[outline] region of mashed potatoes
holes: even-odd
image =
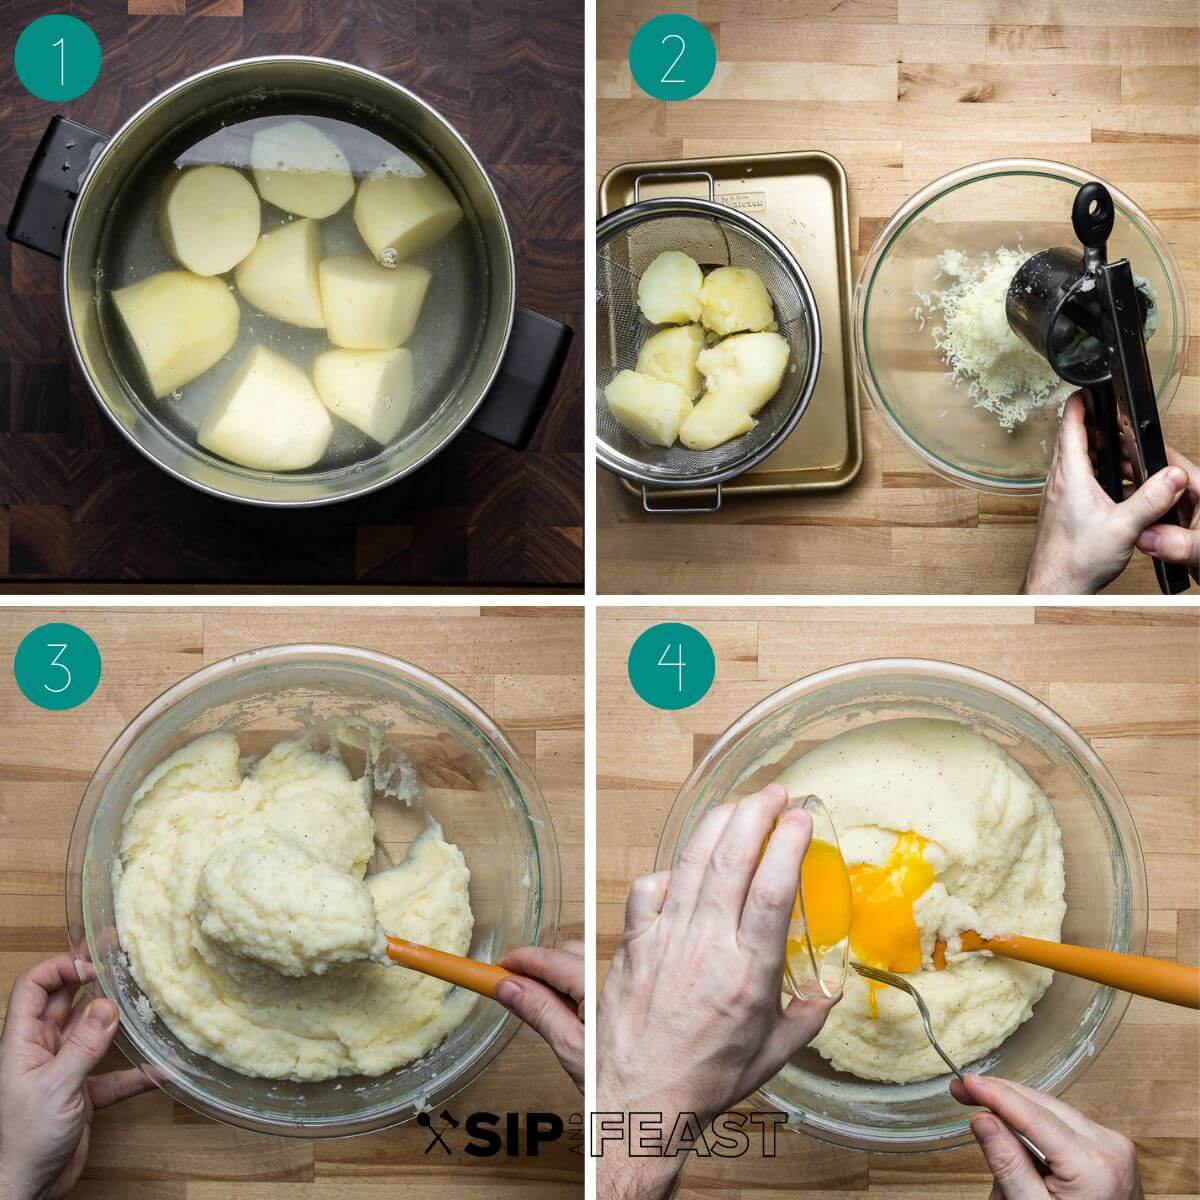
[[[461,852],[431,823],[399,866],[362,880],[373,852],[374,829],[366,780],[354,779],[338,758],[316,752],[300,741],[282,741],[251,766],[241,761],[235,737],[217,732],[194,740],[149,773],[126,813],[114,880],[118,935],[134,976],[156,1013],[188,1047],[246,1075],[314,1081],[344,1074],[377,1075],[423,1056],[464,1020],[476,998],[441,981],[373,960],[383,955],[383,928],[413,941],[462,955],[469,949],[473,926],[467,869]]]
[[[990,1052],[1028,1018],[1053,977],[1049,970],[983,954],[962,955],[956,936],[969,927],[984,935],[1010,931],[1058,941],[1064,914],[1064,868],[1059,827],[1047,799],[1022,768],[1001,747],[955,721],[905,718],[856,729],[824,742],[788,768],[780,778],[792,798],[815,794],[823,800],[836,825],[846,863],[886,864],[901,834],[912,831],[924,839],[923,857],[934,869],[934,881],[913,904],[923,962],[913,978],[929,1009],[935,1033],[948,1054],[962,1067]],[[945,1067],[927,1042],[912,998],[886,986],[877,992],[878,1018],[872,1017],[868,985],[851,971],[843,997],[812,1044],[835,1068],[869,1079],[905,1082],[945,1074]],[[947,941],[947,969],[935,972],[931,955],[938,938]]]

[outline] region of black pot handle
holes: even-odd
[[[9,240],[58,258],[63,256],[67,227],[84,178],[99,152],[110,139],[109,135],[101,133],[68,118],[56,115],[49,123],[22,181],[5,233]]]
[[[527,445],[555,387],[562,370],[573,333],[570,326],[519,306],[515,313],[509,343],[497,375],[484,401],[470,422],[470,427],[496,440],[521,450]]]

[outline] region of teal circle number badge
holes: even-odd
[[[61,102],[73,100],[84,94],[95,82],[99,75],[102,57],[101,46],[94,32],[84,21],[64,13],[39,17],[24,28],[17,40],[14,55],[14,67],[19,80],[30,93],[42,101]]]
[[[661,623],[646,630],[635,641],[628,658],[628,672],[631,683],[639,697],[648,704],[659,709],[678,710],[692,706],[707,694],[715,677],[715,655],[707,638],[693,627],[680,623]]]
[[[682,101],[694,97],[708,85],[715,71],[717,60],[716,46],[707,28],[693,17],[668,12],[652,18],[638,29],[630,45],[629,60],[633,79],[641,90],[657,100]]]
[[[40,626],[26,635],[18,647],[14,661],[14,675],[19,689],[32,704],[47,710],[69,710],[86,702],[96,690],[101,676],[101,655],[93,639],[82,629],[67,623],[53,623]]]

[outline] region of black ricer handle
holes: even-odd
[[[496,377],[484,401],[470,422],[470,427],[498,441],[522,450],[528,443],[552,395],[562,370],[573,334],[572,329],[565,324],[519,306],[515,313],[508,346]]]
[[[30,163],[20,187],[6,230],[8,240],[61,259],[65,246],[66,232],[83,180],[100,150],[110,141],[110,137],[61,115],[51,119]]]

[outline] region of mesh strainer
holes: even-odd
[[[597,454],[602,466],[641,485],[644,508],[656,512],[712,511],[720,507],[722,482],[752,468],[778,447],[797,425],[812,396],[820,361],[820,326],[816,304],[803,270],[787,247],[762,224],[715,200],[714,178],[706,172],[657,172],[639,176],[634,183],[634,203],[603,217],[597,227]],[[635,437],[612,417],[603,398],[604,389],[619,371],[634,368],[642,344],[656,329],[641,314],[637,304],[637,282],[654,258],[665,250],[683,251],[708,271],[718,266],[748,267],[760,276],[773,302],[779,333],[788,341],[791,359],[780,390],[757,415],[758,424],[750,433],[707,451],[652,446]],[[652,179],[706,179],[710,199],[678,197],[640,198],[640,183]],[[713,503],[702,508],[652,507],[649,490],[716,486]]]

